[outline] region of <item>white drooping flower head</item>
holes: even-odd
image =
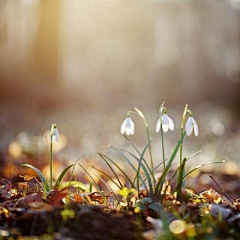
[[[160,111],[160,117],[157,122],[156,127],[156,132],[158,133],[160,131],[161,125],[162,123],[162,128],[164,132],[166,132],[170,129],[172,132],[174,129],[174,123],[172,119],[168,116],[167,111],[165,107],[161,106]]]
[[[60,134],[56,124],[54,124],[56,123],[52,124],[51,134],[52,138],[52,142],[59,142],[60,140]]]
[[[194,135],[197,137],[199,134],[199,128],[197,123],[193,117],[192,113],[190,112],[188,120],[186,121],[185,128],[187,136],[190,136],[194,130]]]
[[[126,135],[134,135],[135,129],[135,125],[131,118],[128,115],[126,119],[125,119],[121,125],[121,126],[120,130],[121,134],[125,134],[126,132]]]

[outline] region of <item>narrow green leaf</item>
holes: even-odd
[[[71,186],[75,188],[77,188],[83,191],[84,192],[86,192],[88,188],[87,188],[85,184],[79,181],[66,181],[64,182],[59,184],[58,189],[58,190],[62,191],[61,190],[69,188]]]
[[[163,162],[159,163],[154,169],[154,171],[158,169],[163,163]],[[147,179],[146,177],[143,181],[145,182]],[[166,160],[168,160],[167,158]]]
[[[137,170],[133,165],[129,159],[120,151],[112,146],[110,146],[111,148],[117,152],[118,152],[118,153],[123,159],[127,161],[127,162],[132,168],[136,173],[137,171]],[[142,182],[143,182],[144,186],[145,187],[148,194],[149,194],[149,192],[145,183],[144,183],[142,178],[141,177],[140,175],[139,177]],[[132,185],[133,187],[135,186],[133,185]]]
[[[116,172],[115,171],[105,158],[104,154],[98,153],[99,155],[105,162],[113,173],[118,181],[120,186],[121,186],[122,189],[123,187],[123,186]]]
[[[164,183],[166,177],[168,173],[174,159],[178,151],[178,150],[186,136],[186,131],[184,131],[175,147],[173,152],[170,158],[169,159],[168,164],[167,164],[165,169],[163,173],[158,181],[155,192],[155,200],[159,200],[161,194],[161,190]]]
[[[115,163],[112,159],[105,155],[101,153],[101,155],[105,157],[105,160],[107,160],[111,162],[119,171],[123,174],[132,186],[133,188],[133,184],[131,180],[127,174]],[[111,147],[111,148],[115,149],[112,147]]]
[[[149,195],[151,196],[153,195],[153,191],[151,178],[149,173],[146,168],[141,162],[140,164],[140,159],[139,159],[133,154],[129,151],[125,149],[122,149],[126,152],[131,155],[134,159],[138,161],[139,164],[143,169],[146,176],[146,178],[148,181],[149,186],[150,190],[150,193],[148,192],[147,187],[145,183],[138,172],[139,172],[137,169],[136,174],[134,181],[133,182],[134,184],[137,178],[138,176],[139,178],[142,182]]]
[[[115,198],[117,201],[117,206],[120,204],[118,199],[112,188],[108,185],[110,184],[106,184],[108,183],[105,181],[99,176],[95,174],[95,176],[99,178],[107,187],[113,194]]]
[[[91,167],[93,168],[104,175],[105,176],[109,179],[120,189],[122,189],[121,186],[117,185],[119,184],[117,183],[107,174],[103,171],[93,166]]]
[[[145,147],[143,151],[139,160],[139,164],[137,173],[136,174],[137,179],[138,183],[138,191],[139,189],[139,174],[141,166],[144,170],[145,166],[142,163],[143,157],[146,151],[150,144],[151,141],[151,139]],[[146,171],[145,173],[147,177],[149,180],[150,195],[152,196],[153,192],[151,179],[150,177],[151,171],[150,174]],[[153,180],[154,182],[154,179]]]
[[[202,167],[210,164],[219,163],[223,163],[226,161],[222,160],[224,161],[209,162],[201,165],[199,165],[187,173],[182,179],[183,180],[185,180],[189,174],[190,174],[194,171]],[[176,187],[172,190],[172,194],[173,193],[178,189],[179,185],[179,182]],[[180,167],[176,170],[177,171]]]
[[[130,155],[136,160],[137,160],[138,164],[140,159],[134,154],[128,150],[124,148],[121,149]],[[135,184],[137,173],[133,181],[133,184]],[[142,167],[146,169],[146,171],[147,171],[146,167],[142,164]],[[146,178],[145,180],[141,180],[144,182],[148,179]],[[149,172],[151,172],[150,168],[148,168]]]
[[[135,108],[135,110],[139,115],[142,119],[145,125],[147,135],[147,139],[149,144],[149,151],[150,157],[151,167],[151,171],[150,171],[153,177],[153,183],[155,188],[155,180],[154,173],[153,160],[152,156],[151,143],[149,129],[147,121],[144,115],[139,109],[135,107],[134,110]]]
[[[69,166],[64,169],[58,178],[55,184],[55,185],[56,190],[59,186],[63,178],[70,169],[70,168],[74,166],[76,164],[73,164]]]
[[[23,164],[21,165],[32,169],[39,177],[43,183],[46,187],[46,191],[49,192],[50,190],[49,186],[45,178],[41,172],[40,171],[40,170],[33,166],[29,164]]]
[[[174,178],[178,172],[182,165],[180,165],[180,166],[176,168],[173,174],[169,180],[168,179],[168,183],[166,187],[165,186],[165,190],[163,194],[164,197],[168,188],[171,183],[171,182]],[[191,157],[190,158],[186,158],[186,161],[190,159]],[[185,164],[185,160],[184,163],[181,164]],[[172,193],[174,192],[173,190]]]
[[[118,152],[118,153],[123,159],[127,161],[127,162],[132,168],[136,173],[137,171],[137,170],[133,165],[129,159],[120,151],[114,147],[112,146],[110,146],[111,148],[117,152]]]
[[[177,200],[180,201],[181,201],[181,193],[182,187],[183,177],[185,165],[187,159],[185,158],[184,158],[181,165],[179,169],[179,176],[178,174],[179,179],[177,189]]]
[[[185,162],[183,163],[182,161],[182,164],[178,167],[176,168],[173,174],[169,180],[167,181],[169,182],[167,186],[163,195],[164,196],[166,192],[166,190],[170,184],[174,177],[175,177],[179,170]],[[190,156],[185,158],[186,160],[187,161],[195,157],[201,153],[201,150],[198,151]],[[172,194],[173,194],[175,190],[176,190],[178,185],[177,185],[172,192]]]
[[[93,178],[83,166],[79,163],[78,162],[79,165],[84,171],[91,179],[96,187],[99,191],[101,194],[101,189]]]
[[[225,162],[223,159],[222,161],[210,162],[203,164],[197,166],[186,174],[183,178],[183,180],[187,178],[186,177],[194,171],[204,166],[211,164],[224,163]]]
[[[127,140],[129,142],[139,155],[140,156],[141,156],[141,152],[140,152],[132,141],[124,134],[124,136]],[[144,157],[143,160],[148,169],[149,172],[151,172],[151,170]]]

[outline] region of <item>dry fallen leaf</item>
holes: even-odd
[[[42,184],[38,181],[36,177],[31,175],[20,175],[20,178],[21,176],[24,180],[25,181],[27,182],[28,190],[27,188],[28,192],[28,193],[32,193],[41,191],[42,189],[43,191],[43,187]]]
[[[32,202],[39,202],[43,201],[42,198],[42,193],[40,192],[36,193],[33,193],[29,195],[28,195],[25,197],[23,197],[19,199],[18,200],[16,204],[17,207],[26,207],[27,209],[28,204]]]
[[[49,192],[47,196],[47,200],[46,202],[51,205],[57,207],[57,206],[61,206],[63,205],[62,200],[65,196],[66,198],[67,193],[62,192],[57,190],[53,190]]]

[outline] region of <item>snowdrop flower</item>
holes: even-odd
[[[192,133],[194,129],[194,135],[197,137],[199,134],[199,128],[197,123],[193,117],[194,116],[190,115],[186,123],[185,128],[187,136],[190,136]]]
[[[129,116],[123,121],[123,124],[122,122],[120,130],[121,134],[127,133],[125,134],[129,135],[134,135],[135,128],[135,124],[134,123]]]
[[[52,136],[52,142],[59,142],[60,140],[60,134],[56,125],[57,124],[55,124],[52,129],[52,134],[51,132]]]
[[[166,132],[170,129],[172,132],[174,129],[174,123],[172,119],[168,116],[166,112],[165,112],[157,122],[156,126],[156,130],[157,134],[160,130],[161,124],[162,124],[163,131]]]

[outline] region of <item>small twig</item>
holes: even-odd
[[[232,198],[233,200],[233,197],[232,197],[226,193],[225,192],[213,177],[214,176],[210,175],[209,176],[214,182],[220,190],[223,195],[233,204],[235,203],[230,199]]]

